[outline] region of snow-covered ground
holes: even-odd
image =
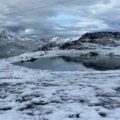
[[[35,69],[35,70],[13,65],[12,63],[20,60],[24,60],[28,59],[32,57],[41,57],[50,56],[68,55],[84,54],[90,52],[89,50],[83,51],[70,50],[68,51],[61,51],[50,51],[46,53],[42,52],[28,53],[18,56],[0,60],[0,116],[0,120],[119,120],[120,118],[120,70],[108,71],[98,71],[92,70],[84,71],[60,72],[43,70],[39,70]],[[108,54],[120,55],[120,48],[101,48],[94,50],[101,54]]]

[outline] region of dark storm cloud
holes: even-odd
[[[94,31],[98,31],[113,30],[120,31],[120,19],[119,15],[120,11],[120,4],[118,0],[98,0],[100,1],[94,0],[75,0],[64,3],[61,2],[65,1],[69,1],[67,0],[60,0],[56,2],[56,0],[45,0],[47,1],[39,0],[23,0],[25,1],[17,0],[12,0],[8,1],[2,0],[0,2],[0,26],[3,27],[7,28],[20,34],[26,35],[35,34],[41,37],[50,36],[61,36],[65,37],[78,36],[86,32]],[[60,4],[52,6],[48,6],[47,5],[53,4],[58,2]],[[42,7],[40,6],[47,6],[45,7],[40,8],[42,9],[32,10],[31,9]]]

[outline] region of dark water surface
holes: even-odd
[[[56,71],[84,71],[88,70],[88,68],[102,71],[111,70],[115,70],[120,69],[120,57],[116,56],[111,56],[113,57],[107,56],[102,56],[88,57],[82,56],[78,57],[80,56],[75,57],[61,56],[59,57],[46,57],[40,58],[36,60],[32,61],[20,62],[14,63],[14,65],[24,66],[25,67],[35,69],[51,70]]]

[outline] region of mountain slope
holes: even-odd
[[[95,33],[87,33],[85,34],[77,40],[71,42],[71,41],[66,43],[61,46],[60,45],[60,49],[93,49],[94,47],[101,46],[108,46],[115,47],[120,45],[120,32],[97,32]]]
[[[59,49],[59,47],[69,41],[73,41],[70,39],[65,39],[58,37],[53,37],[55,38],[51,38],[46,41],[46,42],[36,49],[37,51],[44,50],[58,49]]]
[[[24,46],[23,38],[21,38],[14,33],[7,30],[0,30],[0,58],[7,57],[20,54],[26,51],[27,49],[25,45]]]
[[[106,45],[115,46],[119,45],[120,43],[120,32],[96,32],[94,33],[87,33],[82,36],[79,40],[83,43],[87,43],[85,42],[89,43],[93,43],[106,46]]]

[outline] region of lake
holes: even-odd
[[[120,69],[120,57],[118,56],[103,56],[99,55],[99,56],[88,57],[84,56],[74,56],[76,57],[71,56],[67,56],[51,57],[44,57],[37,59],[33,60],[35,61],[18,62],[14,63],[14,65],[24,66],[25,67],[33,69],[51,70],[56,71],[84,71],[93,69],[96,70],[102,71],[111,70],[115,70]]]

